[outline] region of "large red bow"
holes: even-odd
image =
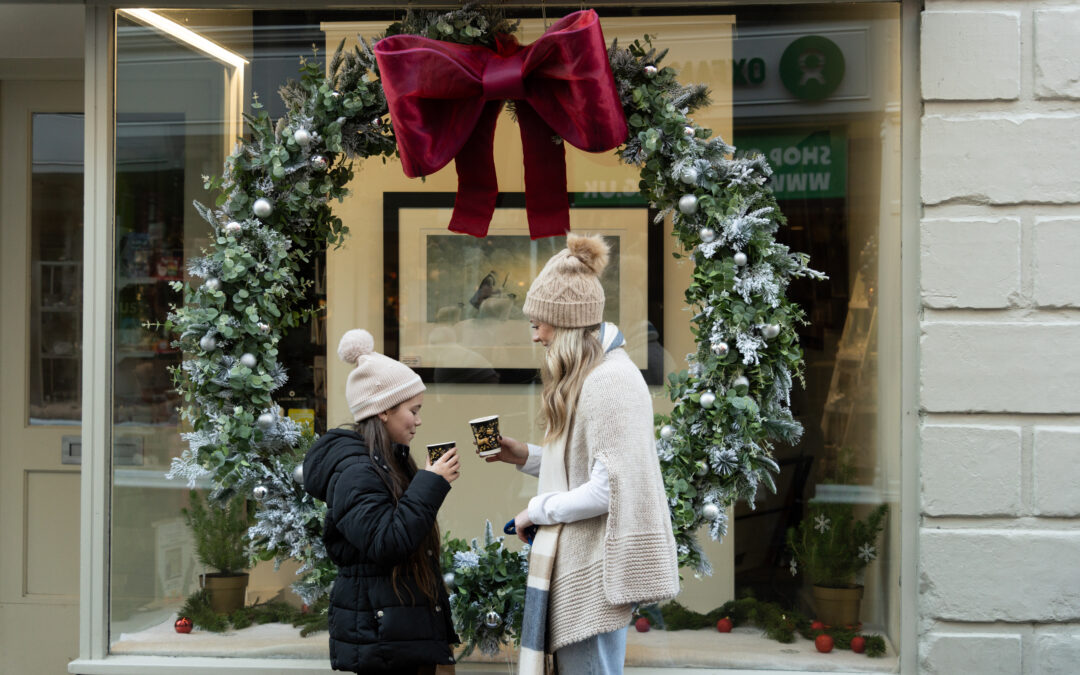
[[[627,126],[610,67],[598,17],[593,9],[566,15],[530,46],[521,46],[510,36],[499,36],[496,52],[485,47],[454,44],[412,35],[397,35],[378,41],[374,48],[405,174],[411,178],[432,174],[455,158],[459,184],[450,230],[485,237],[494,209],[498,189],[493,156],[493,141],[497,117],[505,99],[515,100],[524,156],[527,213],[532,239],[563,234],[569,230],[564,148],[555,135],[583,150],[598,152],[612,149],[627,140]]]

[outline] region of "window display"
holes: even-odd
[[[351,420],[339,397],[347,371],[325,352],[346,329],[370,326],[379,349],[425,371],[430,393],[417,445],[469,438],[468,421],[498,410],[504,434],[536,437],[538,347],[531,345],[520,305],[546,242],[525,239],[531,221],[522,205],[500,203],[488,242],[508,244],[484,258],[457,245],[445,228],[452,203],[429,203],[458,184],[450,171],[408,182],[396,161],[343,164],[345,149],[360,157],[392,153],[390,126],[379,111],[381,90],[359,76],[365,63],[346,63],[324,87],[322,55],[304,60],[305,85],[286,88],[280,101],[267,89],[249,104],[251,149],[224,158],[221,143],[234,114],[227,91],[200,98],[190,92],[215,90],[228,66],[161,37],[157,28],[120,18],[117,39],[116,424],[143,440],[143,466],[115,471],[111,616],[114,653],[175,653],[181,646],[163,639],[150,648],[141,636],[174,631],[182,601],[196,596],[202,568],[181,517],[189,486],[226,488],[251,502],[258,549],[302,560],[277,571],[262,563],[252,570],[246,602],[307,604],[315,612],[332,570],[321,563],[317,502],[291,508],[304,477],[295,471],[312,436]],[[808,514],[824,515],[803,503],[853,503],[849,515],[825,517],[855,523],[893,493],[896,459],[878,448],[877,388],[883,386],[875,360],[877,328],[894,318],[876,315],[874,232],[895,222],[867,204],[892,197],[867,167],[893,160],[871,146],[873,120],[895,91],[873,91],[857,105],[793,124],[803,100],[833,102],[855,69],[821,71],[833,88],[806,94],[795,83],[781,99],[740,98],[739,86],[772,85],[772,70],[732,77],[741,39],[766,47],[775,36],[752,36],[757,14],[747,11],[748,32],[733,40],[730,15],[604,17],[605,37],[626,45],[646,31],[672,53],[658,66],[647,45],[632,47],[615,74],[641,112],[627,115],[632,134],[621,159],[644,167],[641,186],[666,220],[654,220],[644,204],[626,203],[638,173],[615,156],[566,151],[572,230],[612,233],[619,277],[606,279],[633,361],[652,383],[661,457],[669,474],[668,499],[677,512],[684,588],[677,605],[636,609],[651,630],[630,635],[632,663],[658,664],[662,650],[706,647],[680,665],[753,667],[753,643],[764,639],[747,626],[776,606],[782,630],[802,633],[799,649],[773,665],[797,670],[822,634],[843,651],[858,646],[859,631],[884,638],[867,651],[896,656],[898,601],[889,588],[899,558],[890,536],[860,539],[866,573],[862,625],[842,634],[813,625],[820,612],[788,546],[787,530],[806,532]],[[330,13],[317,27],[292,12],[161,12],[243,57],[246,82],[285,82],[305,40],[332,48],[346,35],[374,35],[390,21]],[[524,476],[496,480],[483,461],[467,462],[439,525],[466,542],[537,490]],[[511,121],[495,128],[495,167],[503,192],[525,192],[522,150]],[[818,56],[780,56],[810,47],[791,39],[781,50],[748,57],[815,76],[815,59],[847,54],[843,39]],[[305,638],[283,626],[273,637],[277,655],[325,655],[326,635]],[[209,637],[196,620],[182,653],[214,653],[229,636]],[[866,36],[895,30],[896,11],[885,7],[859,24]],[[705,81],[717,102],[687,117],[679,105],[702,104],[701,91],[679,89],[680,82]],[[520,40],[531,44],[546,28],[541,19],[525,17]],[[716,631],[724,619],[747,652],[743,660]],[[344,244],[341,249],[294,256],[314,239]],[[812,274],[821,268],[830,280],[792,282],[789,294],[809,319],[783,296],[789,280]],[[762,159],[734,157],[718,136],[761,153]],[[896,69],[897,55],[882,41],[879,69]],[[724,544],[698,548],[693,535],[700,538],[729,534]],[[806,391],[798,387],[802,349],[807,349]],[[783,211],[792,227],[771,239]],[[759,508],[731,504],[735,493],[751,498]],[[743,591],[754,591],[760,611],[751,612]],[[275,27],[301,20],[286,40]],[[820,10],[842,28],[844,13]],[[807,434],[800,442],[788,406]],[[292,312],[316,309],[303,325]],[[506,659],[489,649],[472,658]],[[661,386],[673,374],[671,402]],[[777,468],[776,495],[765,494]],[[173,481],[155,480],[171,465]],[[823,481],[820,466],[841,478]],[[776,442],[776,465],[764,452]]]

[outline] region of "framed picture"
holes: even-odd
[[[526,383],[539,381],[538,369],[543,357],[543,347],[532,343],[528,319],[521,310],[530,284],[551,256],[565,247],[565,236],[530,240],[523,193],[500,193],[487,237],[481,239],[447,230],[456,194],[386,192],[384,198],[385,353],[411,366],[426,382],[485,383]],[[610,260],[601,278],[606,298],[604,320],[617,324],[626,337],[627,351],[651,385],[662,380],[662,278],[655,270],[662,270],[662,225],[652,223],[655,212],[637,198],[621,201],[580,198],[570,193],[571,231],[603,235],[611,248]]]

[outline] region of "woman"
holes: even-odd
[[[338,576],[331,590],[329,617],[331,663],[334,669],[374,675],[434,673],[436,664],[454,664],[451,643],[457,643],[439,561],[440,536],[435,517],[453,482],[460,474],[456,447],[418,471],[407,447],[421,424],[424,384],[408,366],[374,351],[374,338],[365,330],[351,330],[343,336],[337,353],[345,361],[356,365],[346,382],[346,398],[356,423],[348,428],[332,429],[315,442],[304,459],[304,485],[308,493],[327,504],[324,535],[328,556],[338,567]]]
[[[608,247],[599,236],[587,237],[569,234],[566,248],[552,257],[531,285],[523,308],[532,325],[532,340],[545,346],[541,420],[545,432],[543,449],[503,436],[500,452],[487,461],[504,461],[540,478],[539,493],[514,520],[518,536],[524,540],[531,525],[541,525],[533,542],[522,639],[521,673],[542,673],[546,653],[554,653],[558,673],[622,673],[626,635],[633,604],[662,601],[678,593],[677,557],[659,464],[655,451],[650,393],[637,367],[623,348],[624,338],[615,325],[602,323],[605,298],[599,278],[608,260]]]

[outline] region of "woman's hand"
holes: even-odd
[[[499,435],[500,451],[496,454],[485,457],[485,461],[489,463],[496,461],[500,461],[520,466],[525,464],[529,456],[528,445],[512,438]]]
[[[528,510],[527,508],[515,516],[515,527],[517,536],[523,543],[530,543],[527,536],[527,531],[533,524],[529,517]]]
[[[460,464],[456,446],[447,451],[433,464],[429,457],[424,470],[430,471],[439,475],[445,479],[449,484],[453,482],[460,476]]]

